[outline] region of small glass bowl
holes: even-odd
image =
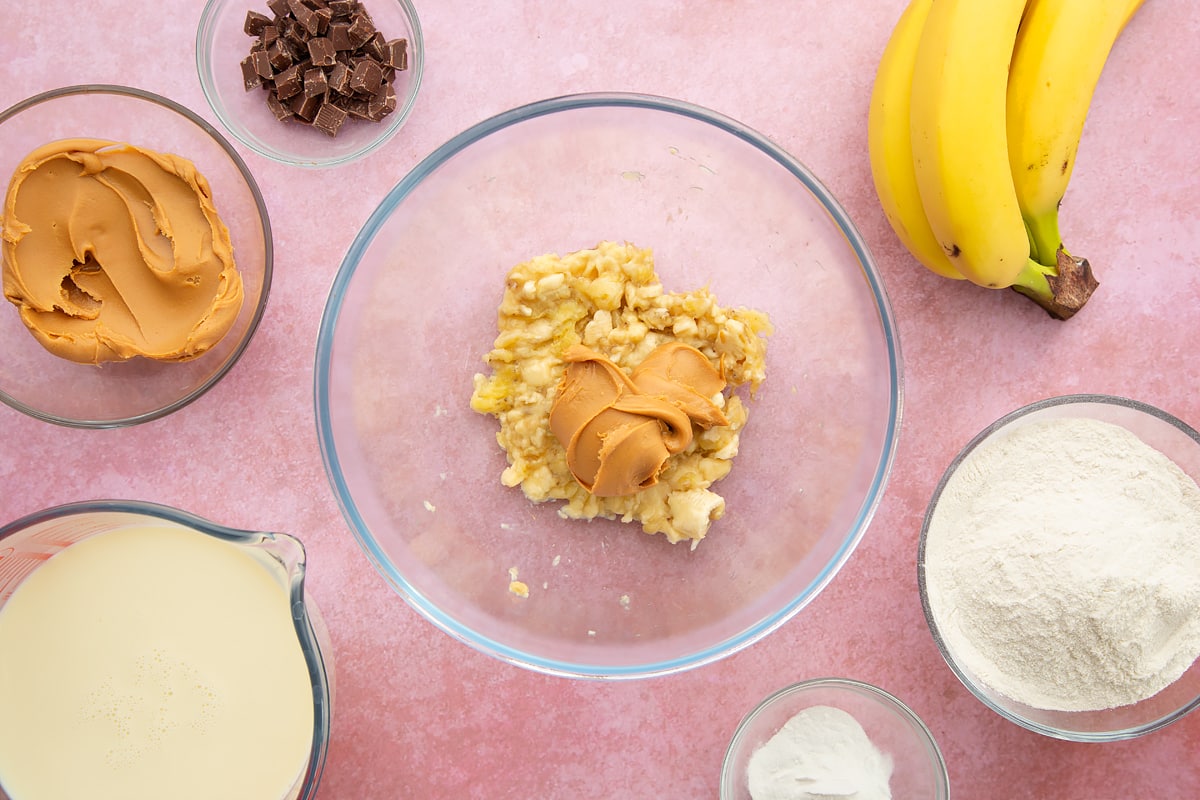
[[[847,712],[857,720],[874,746],[891,758],[893,769],[889,784],[893,800],[946,800],[949,795],[948,775],[943,757],[930,731],[915,713],[890,693],[869,684],[845,678],[820,678],[797,683],[779,690],[763,700],[738,725],[727,749],[721,769],[720,800],[749,800],[748,767],[752,754],[775,735],[789,719],[804,710],[816,706],[828,706]]]
[[[245,33],[244,24],[249,10],[272,16],[265,0],[208,0],[201,14],[196,39],[196,65],[203,92],[214,113],[233,137],[264,157],[286,164],[312,168],[332,167],[355,161],[380,148],[398,132],[411,114],[422,79],[424,49],[422,32],[417,13],[409,0],[367,0],[362,4],[386,39],[408,39],[408,69],[397,72],[393,82],[397,103],[395,110],[377,122],[349,118],[334,137],[308,125],[277,119],[267,106],[265,92],[259,87],[246,91],[239,63],[249,54],[253,38]]]
[[[140,89],[110,85],[80,85],[56,89],[28,98],[0,113],[0,169],[5,185],[25,156],[39,146],[64,138],[94,138],[123,142],[190,159],[210,185],[216,209],[229,230],[236,264],[243,280],[244,303],[232,329],[209,351],[189,361],[165,363],[141,357],[97,366],[72,362],[50,353],[29,333],[12,304],[0,302],[0,401],[36,418],[67,426],[86,428],[122,427],[160,418],[194,401],[220,380],[239,358],[252,337],[264,312],[272,278],[273,246],[270,222],[260,189],[240,155],[215,128],[192,111],[171,100]]]
[[[1179,678],[1157,694],[1138,703],[1105,710],[1074,712],[1038,709],[1016,701],[992,689],[963,664],[947,644],[930,601],[926,563],[929,529],[943,491],[953,475],[981,445],[1029,424],[1050,419],[1077,418],[1094,419],[1123,427],[1174,461],[1187,474],[1200,482],[1200,433],[1167,412],[1139,401],[1103,394],[1076,394],[1049,398],[1032,403],[1003,416],[974,437],[952,461],[932,495],[920,534],[918,561],[919,590],[926,620],[942,657],[959,680],[984,705],[1005,718],[1029,730],[1052,738],[1081,742],[1103,742],[1136,738],[1166,726],[1200,706],[1200,659]]]

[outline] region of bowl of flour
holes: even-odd
[[[1023,727],[1048,736],[1075,741],[1111,741],[1144,735],[1179,719],[1200,703],[1200,433],[1171,414],[1139,401],[1106,395],[1068,395],[1039,401],[1008,414],[977,435],[952,462],[931,498],[920,537],[917,574],[926,620],[943,657],[961,682],[985,705]]]
[[[720,800],[944,800],[950,796],[944,759],[928,728],[908,706],[886,691],[866,683],[844,678],[820,678],[793,684],[771,694],[746,715],[734,733],[722,764]]]

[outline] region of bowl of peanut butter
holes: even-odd
[[[268,295],[273,264],[270,222],[257,184],[239,155],[212,125],[178,103],[139,89],[105,84],[59,88],[27,99],[0,113],[0,173],[7,181],[3,203],[2,273],[4,301],[0,306],[0,341],[6,356],[0,363],[0,400],[25,413],[50,422],[77,427],[119,427],[158,418],[198,398],[232,367],[255,331]]]
[[[754,643],[797,614],[832,581],[865,533],[890,471],[900,413],[900,359],[889,303],[870,254],[842,207],[804,166],[772,142],[721,114],[672,99],[630,94],[585,94],[547,100],[501,113],[455,136],[400,180],[364,225],[348,251],[331,288],[318,336],[315,372],[316,417],[326,470],[350,530],[385,581],[411,606],[450,635],[500,660],[552,675],[610,679],[660,676],[715,661]]]

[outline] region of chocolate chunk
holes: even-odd
[[[354,15],[348,31],[352,43],[355,48],[363,46],[374,35],[376,31],[373,23],[368,16],[360,12]]]
[[[408,65],[407,44],[407,40],[403,38],[386,41],[383,47],[383,56],[379,59],[386,65],[401,71],[406,70]]]
[[[349,87],[351,75],[351,70],[345,63],[337,62],[328,73],[327,80],[330,90],[339,94],[346,95],[350,94],[351,90]]]
[[[384,57],[384,51],[383,49],[385,41],[383,36],[380,32],[376,31],[374,35],[361,47],[361,52],[376,61],[382,61]]]
[[[318,110],[312,122],[313,126],[330,136],[335,136],[347,117],[347,112],[330,103],[325,103]]]
[[[368,102],[367,114],[369,119],[378,121],[395,110],[397,103],[394,87],[390,84],[386,84],[381,87],[381,91],[375,94]]]
[[[267,105],[277,119],[283,121],[293,116],[290,108],[277,98],[273,92],[267,95]]]
[[[288,15],[290,11],[289,3],[285,0],[267,0],[267,4],[269,8],[277,18],[284,17]]]
[[[272,19],[256,11],[250,10],[247,14],[244,24],[244,32],[248,35],[256,37],[261,36],[265,27],[271,24]]]
[[[332,67],[335,63],[335,58],[336,52],[333,44],[329,38],[325,37],[317,37],[308,40],[308,52],[314,65],[321,67]]]
[[[282,40],[277,40],[267,51],[271,68],[276,72],[282,71],[293,64],[294,60],[293,55]]]
[[[347,17],[353,12],[354,4],[349,0],[329,0],[328,7],[335,17]]]
[[[261,50],[257,50],[252,52],[248,58],[255,72],[261,80],[271,80],[275,74],[270,62],[269,52]],[[248,85],[248,89],[253,87]]]
[[[253,63],[253,53],[245,58],[240,62],[245,90],[249,90],[262,83],[263,76],[258,73]]]
[[[302,79],[299,69],[297,65],[292,65],[275,76],[275,95],[281,100],[286,100],[300,93],[302,89]]]
[[[349,34],[349,24],[344,22],[333,23],[329,26],[328,37],[337,51],[349,51],[354,49]]]
[[[328,80],[325,72],[318,68],[310,68],[303,72],[303,90],[305,95],[309,97],[324,97],[328,89]]]
[[[321,107],[324,103],[324,95],[310,96],[303,94],[298,94],[291,101],[289,105],[291,110],[295,116],[307,122],[312,122]]]
[[[315,8],[315,12],[317,23],[317,29],[316,33],[319,35],[326,35],[328,31],[332,18],[332,14],[327,7],[322,7]]]
[[[277,25],[272,24],[264,27],[259,41],[264,47],[268,47],[276,41],[280,36],[280,31]]]
[[[378,90],[382,81],[382,69],[376,61],[369,59],[364,59],[356,65],[350,79],[350,89],[357,93],[373,94]]]
[[[307,6],[299,0],[289,0],[288,4],[296,21],[309,36],[317,35],[319,24],[315,11]]]

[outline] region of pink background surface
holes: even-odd
[[[1200,714],[1137,741],[1105,745],[1069,744],[1031,734],[987,711],[956,681],[937,653],[920,611],[914,562],[921,516],[941,471],[961,446],[991,420],[1033,399],[1070,392],[1108,392],[1148,401],[1199,427],[1200,278],[1196,138],[1200,131],[1200,20],[1188,0],[1150,0],[1128,27],[1099,86],[1063,217],[1064,237],[1095,264],[1102,286],[1082,313],[1066,324],[1053,321],[1023,298],[937,279],[902,251],[875,201],[866,154],[866,107],[876,62],[903,0],[685,3],[645,0],[485,3],[444,1],[418,5],[428,53],[423,87],[408,125],[383,150],[335,172],[298,170],[242,150],[266,197],[276,237],[275,280],[263,324],[240,363],[206,397],[165,419],[127,430],[89,432],[55,427],[0,406],[0,522],[62,502],[112,497],[167,503],[231,526],[289,531],[308,545],[311,591],[332,628],[339,691],[321,798],[715,798],[722,754],[738,721],[762,696],[797,680],[834,674],[869,681],[899,696],[926,720],[944,752],[956,798],[1200,797]],[[763,641],[717,664],[662,679],[612,684],[546,677],[500,663],[452,640],[410,610],[369,567],[337,510],[322,467],[313,421],[312,374],[316,330],[330,283],[356,231],[389,188],[439,143],[487,116],[520,104],[565,93],[610,89],[661,94],[704,105],[757,129],[805,162],[845,205],[873,250],[896,312],[904,360],[905,402],[899,447],[890,484],[864,541],[827,590],[794,619]],[[60,84],[123,82],[166,95],[213,121],[195,74],[193,44],[201,2],[44,0],[21,6],[0,30],[0,108]]]

